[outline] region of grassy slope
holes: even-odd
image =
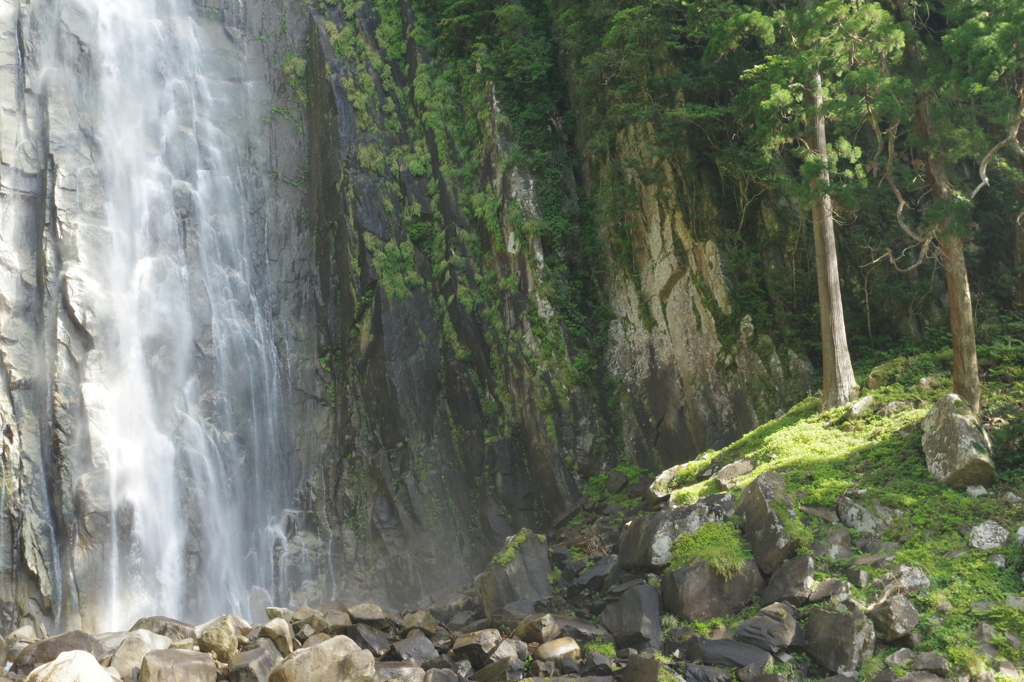
[[[887,528],[884,540],[903,544],[894,562],[920,566],[933,581],[930,591],[910,597],[922,614],[918,630],[925,638],[918,651],[934,650],[943,654],[957,672],[980,673],[985,663],[972,636],[982,620],[1005,632],[1024,633],[1024,610],[1001,605],[1007,595],[1021,594],[1024,553],[1012,547],[986,552],[970,549],[960,529],[993,519],[1014,533],[1024,522],[1024,504],[1011,505],[997,498],[1009,490],[1024,497],[1024,453],[1021,449],[1024,426],[1024,344],[1005,336],[980,349],[979,356],[986,371],[984,416],[994,440],[999,479],[986,496],[975,499],[930,479],[921,445],[921,421],[933,401],[952,390],[948,351],[895,358],[872,372],[883,385],[864,393],[876,395],[876,408],[900,400],[909,404],[905,410],[886,416],[878,412],[858,421],[844,420],[846,407],[819,414],[819,398],[808,398],[777,420],[767,423],[720,451],[710,452],[679,471],[674,499],[681,504],[720,491],[716,481],[692,482],[713,461],[718,467],[741,458],[753,459],[758,468],[740,479],[738,490],[764,471],[777,471],[785,477],[790,494],[802,505],[833,507],[846,490],[868,491],[863,497],[904,513]],[[884,666],[883,659],[897,647],[880,646],[862,670],[862,679],[869,679]],[[817,559],[818,578],[844,575],[849,562]],[[1024,647],[1014,651],[1001,636],[994,642],[1007,659],[1024,665]],[[869,606],[878,595],[871,586],[854,592],[854,597]],[[1005,570],[998,569],[989,557],[1002,553],[1009,563]],[[815,533],[823,522],[801,513],[801,518]],[[985,614],[972,604],[985,601],[998,602]],[[874,577],[881,577],[888,569],[870,569]]]

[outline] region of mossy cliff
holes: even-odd
[[[730,246],[716,241],[733,217],[718,206],[714,182],[676,162],[652,158],[644,126],[622,126],[617,149],[600,157],[580,150],[570,124],[570,90],[557,66],[553,19],[541,3],[502,6],[470,26],[449,7],[384,1],[323,3],[313,12],[307,54],[294,82],[304,98],[309,144],[307,216],[316,254],[320,400],[330,415],[330,437],[307,455],[306,517],[293,527],[284,558],[290,590],[338,596],[370,590],[376,598],[399,601],[467,580],[503,538],[525,524],[542,528],[580,497],[580,482],[625,460],[655,470],[689,459],[709,447],[721,447],[804,396],[811,387],[811,366],[737,305],[730,276]]]

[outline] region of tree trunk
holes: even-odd
[[[823,378],[822,411],[848,403],[857,397],[858,391],[848,348],[839,278],[831,195],[827,192],[830,182],[825,121],[822,112],[823,96],[821,73],[816,71],[813,82],[813,116],[810,133],[811,151],[822,161],[821,175],[811,182],[814,195],[812,210],[822,341],[822,364]]]
[[[1016,293],[1015,302],[1018,307],[1024,307],[1024,210],[1017,217],[1015,237],[1015,258],[1014,262],[1017,270]]]
[[[946,276],[953,350],[953,368],[954,390],[971,408],[975,413],[979,413],[981,392],[977,358],[973,312],[962,239],[948,221],[937,230]],[[952,199],[952,189],[946,172],[944,158],[928,146],[927,167],[932,196],[937,199]],[[927,102],[922,99],[918,105],[918,120],[920,132],[929,145],[932,139],[932,129]]]

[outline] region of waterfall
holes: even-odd
[[[270,535],[264,531],[282,508],[291,486],[281,380],[242,183],[239,135],[230,132],[238,117],[238,85],[209,75],[207,65],[223,58],[204,42],[203,20],[191,0],[63,0],[94,22],[91,93],[105,210],[103,280],[96,283],[95,328],[101,330],[87,363],[83,394],[90,409],[91,463],[107,474],[111,508],[107,627],[128,628],[137,617],[158,614],[195,620],[226,612],[248,615],[248,595],[252,586],[272,587]]]

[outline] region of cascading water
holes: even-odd
[[[266,307],[262,299],[240,182],[238,144],[222,132],[238,114],[226,83],[204,73],[204,65],[216,58],[203,43],[203,32],[191,0],[68,0],[95,22],[95,45],[90,45],[96,82],[93,95],[105,198],[108,263],[96,314],[103,331],[89,360],[83,393],[90,404],[103,406],[90,425],[93,464],[108,473],[111,502],[111,547],[107,627],[124,628],[141,616],[159,614],[195,620],[224,612],[246,614],[251,586],[272,587],[271,555],[266,528],[292,488],[287,464],[281,383]]]

